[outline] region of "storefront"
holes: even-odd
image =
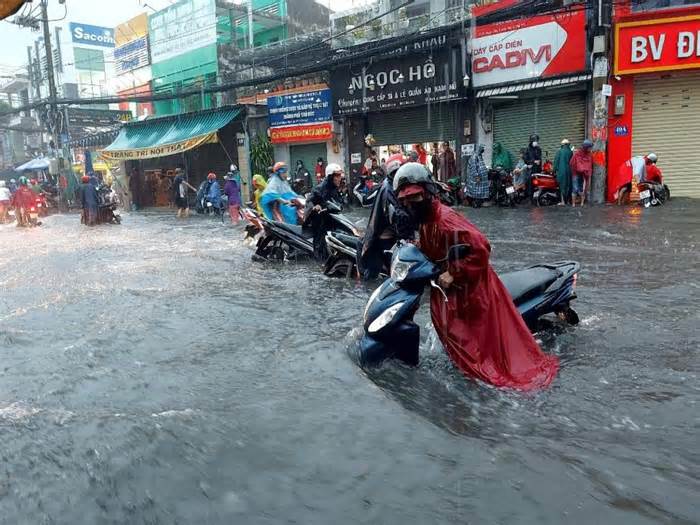
[[[176,168],[180,167],[184,169],[190,184],[196,187],[206,178],[209,172],[214,172],[221,179],[229,170],[231,164],[238,164],[236,134],[242,131],[240,107],[226,107],[220,109],[145,120],[124,125],[115,139],[110,145],[98,152],[101,157],[109,161],[122,163],[122,168],[129,178],[136,177],[129,185],[135,202],[141,207],[168,206],[172,200],[171,190]]]
[[[379,158],[385,157],[395,148],[410,149],[413,144],[420,143],[429,151],[433,143],[448,141],[456,148],[464,139],[464,132],[471,128],[463,123],[465,111],[458,100],[464,98],[463,71],[460,47],[446,35],[440,35],[396,49],[379,60],[337,68],[332,72],[331,87],[333,94],[333,117],[343,123],[347,139],[346,158],[352,173],[359,172],[370,151],[374,150]]]
[[[316,184],[315,167],[319,158],[323,160],[324,164],[333,163],[344,164],[340,146],[342,139],[332,120],[331,107],[332,107],[331,92],[326,86],[318,86],[319,88],[300,92],[269,95],[267,101],[270,139],[274,147],[274,160],[287,162],[294,177],[303,178],[304,173],[309,172],[309,179],[303,183],[308,187]],[[297,167],[301,162],[301,169],[297,175]]]
[[[608,199],[613,201],[616,190],[627,181],[619,169],[629,158],[654,152],[659,156],[658,164],[673,196],[700,197],[700,149],[697,144],[700,133],[700,7],[662,12],[629,14],[618,19],[615,25],[614,79],[609,111],[610,121],[608,168],[609,174]]]
[[[563,138],[575,145],[581,143],[586,136],[591,75],[586,69],[586,25],[585,10],[575,10],[563,15],[545,15],[477,27],[472,44],[471,64],[473,84],[478,102],[479,119],[477,141],[487,149],[484,156],[490,164],[493,143],[499,143],[516,157],[519,150],[526,147],[532,133],[538,134],[543,152],[552,160]]]

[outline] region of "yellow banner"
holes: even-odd
[[[217,131],[211,133],[195,137],[171,144],[155,146],[143,148],[124,150],[102,150],[98,151],[99,156],[105,159],[115,161],[137,160],[153,158],[166,156],[181,153],[188,150],[196,148],[204,144],[217,142]]]
[[[116,48],[129,42],[147,35],[148,33],[148,18],[145,13],[137,16],[125,23],[118,25],[115,29],[115,38]]]

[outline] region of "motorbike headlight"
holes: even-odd
[[[391,271],[391,277],[395,282],[399,283],[403,281],[406,277],[411,268],[412,265],[413,264],[396,259],[392,264]]]
[[[379,294],[381,290],[381,286],[378,286],[371,295],[368,301],[364,311],[363,318],[366,323],[369,308]]]
[[[386,310],[380,315],[369,325],[368,330],[371,333],[375,333],[379,331],[392,321],[395,316],[405,303],[403,301],[392,306]]]

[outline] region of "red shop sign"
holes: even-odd
[[[615,74],[624,74],[700,68],[700,14],[672,18],[618,23],[615,28],[615,57],[614,66]]]
[[[329,140],[332,136],[332,123],[322,123],[320,124],[298,125],[294,126],[276,127],[270,128],[270,132],[271,142],[276,144],[302,142],[319,142]]]
[[[570,74],[585,70],[586,64],[586,51],[585,10],[579,9],[555,15],[544,15],[481,26],[477,26],[475,36],[472,41],[472,63],[473,85],[478,88],[489,85],[502,84]]]

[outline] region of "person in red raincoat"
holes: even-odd
[[[451,245],[466,244],[470,246],[469,256],[447,264],[446,271],[439,277],[439,284],[447,292],[447,304],[438,290],[433,289],[431,297],[431,317],[438,335],[450,358],[463,373],[498,387],[528,390],[546,387],[552,382],[558,372],[558,358],[545,353],[540,349],[515,306],[508,292],[489,263],[491,249],[487,238],[467,219],[435,198],[428,189],[430,183],[406,184],[401,188],[401,172],[397,172],[399,199],[420,226],[419,248],[432,261],[445,260]]]

